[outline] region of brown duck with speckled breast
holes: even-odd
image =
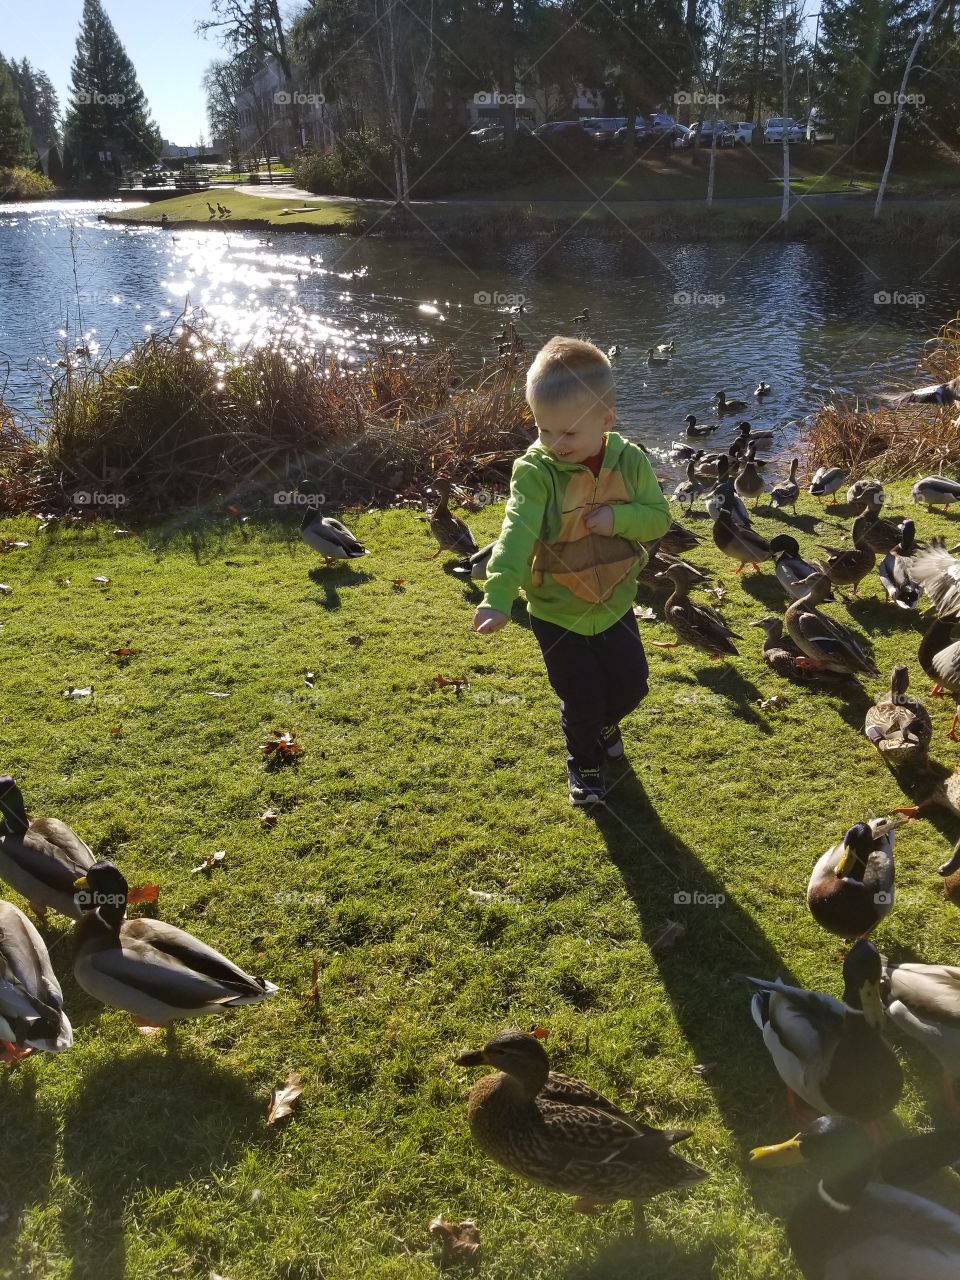
[[[494,1035],[481,1050],[461,1054],[455,1061],[462,1066],[488,1065],[499,1069],[475,1083],[469,1095],[468,1118],[474,1141],[499,1164],[534,1183],[577,1197],[574,1209],[591,1213],[596,1206],[624,1199],[633,1201],[638,1227],[642,1220],[642,1203],[663,1192],[695,1184],[709,1175],[673,1152],[673,1145],[691,1136],[688,1130],[657,1130],[627,1115],[582,1080],[550,1071],[549,1059],[537,1036],[510,1029]]]

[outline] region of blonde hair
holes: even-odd
[[[559,335],[552,338],[540,349],[528,370],[526,381],[526,397],[536,417],[538,407],[556,406],[568,401],[586,401],[585,410],[598,402],[608,409],[615,408],[615,394],[612,370],[608,358],[598,347],[584,340]]]

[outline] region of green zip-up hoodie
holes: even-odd
[[[615,624],[634,605],[637,575],[649,557],[641,543],[660,538],[671,524],[671,512],[644,451],[614,431],[607,434],[600,474],[595,479],[588,466],[559,460],[537,441],[514,463],[503,525],[488,567],[483,604],[508,615],[519,589],[523,588],[531,615],[582,635],[595,635]],[[602,505],[611,505],[614,517],[613,536],[589,533],[583,517]]]

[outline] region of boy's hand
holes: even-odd
[[[614,517],[612,509],[609,505],[604,505],[595,509],[584,518],[584,523],[590,532],[606,536],[612,535],[614,530]]]
[[[480,634],[489,634],[501,630],[509,621],[509,615],[485,606],[480,606],[476,609],[473,621],[473,629]]]

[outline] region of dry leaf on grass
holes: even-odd
[[[109,577],[102,575],[98,575],[93,577],[92,581],[100,585],[107,585],[112,581]]]
[[[115,538],[125,538],[134,536],[133,530],[121,529],[118,528],[113,531]]]
[[[260,820],[263,827],[270,829],[274,828],[277,824],[279,813],[271,808],[268,808],[261,816]]]
[[[0,594],[8,595],[12,593],[12,587],[7,584],[0,583]]]
[[[391,586],[395,592],[403,592],[406,582],[406,580],[402,578],[399,578],[391,580]]]
[[[121,664],[125,664],[133,655],[134,651],[131,647],[125,646],[120,646],[108,652],[120,658]]]
[[[686,935],[687,926],[680,922],[668,920],[652,929],[648,937],[648,944],[652,955],[659,955],[670,949]]]
[[[438,1215],[429,1224],[429,1231],[440,1239],[441,1253],[439,1264],[441,1268],[464,1263],[476,1265],[481,1245],[480,1234],[476,1224],[469,1220],[455,1224],[446,1222],[442,1215]]]
[[[270,761],[279,763],[294,761],[302,754],[304,749],[296,740],[296,731],[283,731],[276,729],[272,729],[269,736],[261,746],[260,750],[267,756]]]
[[[781,694],[775,694],[770,697],[758,700],[758,704],[761,710],[766,711],[772,711],[781,710],[790,704],[790,699]]]
[[[271,1125],[281,1119],[291,1115],[293,1110],[293,1105],[303,1091],[300,1074],[292,1070],[285,1083],[276,1085],[272,1091],[266,1124]]]
[[[205,859],[201,864],[191,869],[191,874],[202,872],[209,872],[222,863],[226,856],[226,851],[216,851]]]
[[[157,903],[160,890],[159,885],[150,883],[129,888],[127,901],[128,905]]]
[[[221,699],[226,698],[230,696],[227,692],[207,691],[208,696]]]
[[[92,687],[80,688],[69,686],[62,692],[62,697],[67,698],[78,699],[88,697],[92,694]]]
[[[120,737],[123,733],[123,729],[122,725],[110,728],[110,732],[111,736],[116,737]]]
[[[458,697],[465,687],[469,687],[469,681],[464,677],[460,677],[448,678],[441,674],[437,674],[434,678],[434,683],[437,688],[441,688],[453,687]]]
[[[27,548],[31,545],[29,541],[21,540],[7,540],[0,544],[0,550],[7,552],[14,550]]]

